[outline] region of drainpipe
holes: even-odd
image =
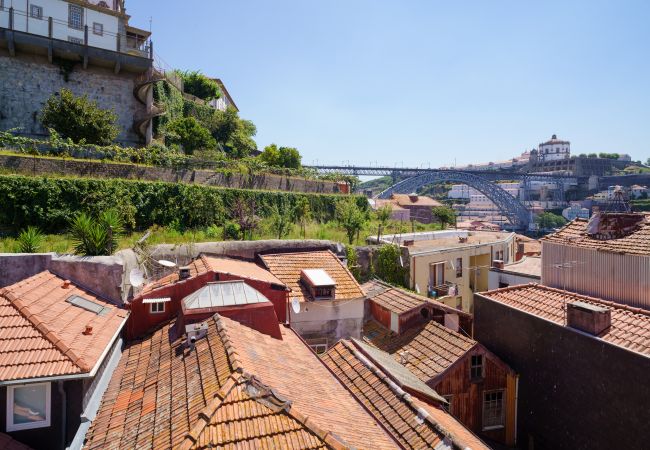
[[[62,432],[60,449],[65,449],[66,445],[67,425],[67,398],[66,393],[64,389],[64,381],[60,380],[57,383],[59,395],[60,394],[62,406],[61,407]]]
[[[519,374],[516,375],[515,384],[515,408],[514,429],[514,445],[516,448],[517,442],[517,436],[518,432],[517,427],[518,423],[518,401],[519,379]]]

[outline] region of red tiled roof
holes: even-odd
[[[645,217],[645,221],[640,223],[636,230],[623,237],[603,240],[597,239],[587,234],[587,225],[589,221],[586,219],[578,218],[569,223],[559,230],[542,238],[541,241],[562,244],[574,247],[585,248],[614,253],[650,256],[650,213],[644,213]]]
[[[64,287],[64,280],[49,271],[45,271],[0,290],[0,381],[86,373],[91,371],[124,324],[128,312],[71,283],[68,288]],[[80,296],[104,308],[102,313],[98,314],[67,302],[71,296]],[[91,334],[83,334],[87,326],[93,327]]]
[[[15,440],[10,436],[4,433],[0,433],[0,450],[30,450],[32,448]]]
[[[438,406],[428,405],[425,415],[422,408],[423,402],[415,402],[415,398],[406,393],[391,380],[380,368],[376,366],[359,351],[351,341],[340,341],[323,356],[324,362],[350,391],[391,434],[404,448],[413,449],[434,448],[447,437],[458,448],[487,449],[489,448],[469,432],[458,422]]]
[[[514,286],[481,293],[480,295],[503,304],[561,325],[565,325],[565,315],[564,308],[566,303],[577,301],[588,303],[607,308],[611,311],[611,327],[600,334],[599,338],[605,341],[645,355],[650,355],[650,311],[645,310],[578,294],[533,283],[525,285]]]
[[[417,206],[430,207],[441,206],[441,203],[429,197],[425,196],[417,196],[417,201],[412,201],[410,195],[406,194],[392,194],[391,199],[396,202],[400,206]]]
[[[141,295],[149,293],[157,289],[174,284],[179,281],[179,272],[176,271],[155,281],[144,286]],[[209,272],[209,268],[203,258],[197,258],[186,266],[190,268],[190,278],[193,278],[199,275]]]
[[[214,257],[205,255],[201,257],[210,271],[221,273],[228,274],[248,279],[256,280],[283,286],[283,282],[270,272],[254,263],[234,259],[219,257]]]
[[[426,303],[427,298],[408,293],[404,291],[393,288],[393,287],[374,280],[370,280],[362,285],[362,289],[367,295],[369,299],[388,310],[399,314],[413,309]]]
[[[394,333],[372,319],[365,324],[362,332],[364,341],[392,355],[399,362],[401,352],[408,351],[407,361],[403,365],[423,381],[427,382],[441,374],[477,344],[477,342],[433,321],[409,329],[400,335]]]
[[[331,278],[336,282],[335,299],[337,300],[362,298],[364,295],[358,283],[349,271],[331,251],[321,251],[262,255],[261,258],[267,269],[285,283],[292,291],[291,296],[303,301],[311,296],[301,282],[301,269],[324,269]]]
[[[274,448],[320,448],[325,445],[341,448],[343,440],[360,448],[395,448],[395,444],[338,382],[304,343],[289,329],[282,327],[282,340],[272,338],[217,314],[208,320],[208,335],[196,342],[194,350],[189,350],[174,321],[163,326],[146,339],[132,343],[126,348],[103,399],[100,409],[87,435],[86,449],[155,448]]]

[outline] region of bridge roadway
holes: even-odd
[[[335,173],[346,175],[365,176],[390,176],[394,178],[401,177],[411,177],[433,173],[455,173],[462,172],[475,175],[490,181],[510,180],[531,181],[545,181],[557,183],[577,183],[577,177],[571,175],[555,174],[545,174],[527,173],[511,171],[487,170],[447,169],[423,168],[387,167],[383,167],[343,165],[339,166],[331,165],[313,165],[304,167],[313,169],[322,174]]]

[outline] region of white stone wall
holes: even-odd
[[[118,116],[118,122],[121,132],[117,139],[121,144],[135,145],[140,142],[138,135],[133,132],[132,127],[135,114],[145,111],[144,105],[140,104],[133,95],[134,75],[124,73],[116,75],[111,71],[97,68],[83,69],[80,64],[76,65],[66,83],[57,65],[49,64],[45,58],[33,58],[0,56],[0,129],[4,130],[18,127],[22,128],[21,133],[35,137],[44,137],[48,132],[41,126],[38,115],[49,97],[63,88],[67,88],[77,95],[87,94],[90,99],[96,101],[101,108],[114,110]]]

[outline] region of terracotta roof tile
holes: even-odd
[[[10,436],[4,433],[0,433],[0,450],[30,450],[32,448],[20,442],[15,440]]]
[[[614,253],[650,256],[650,213],[644,213],[646,219],[636,229],[624,237],[611,239],[601,240],[593,237],[587,234],[587,225],[589,221],[586,219],[578,218],[569,223],[556,232],[548,235],[541,239],[542,242],[547,242],[568,245],[581,248],[585,248]]]
[[[194,350],[189,351],[173,320],[146,338],[128,345],[105,394],[99,411],[87,435],[86,449],[148,448],[294,448],[346,448],[348,443],[359,448],[395,448],[395,444],[334,377],[304,343],[290,329],[282,328],[282,340],[267,336],[229,319],[216,315],[208,320],[208,335],[196,342]]]
[[[432,207],[441,206],[442,204],[438,201],[430,197],[424,196],[417,196],[417,201],[412,201],[410,195],[406,194],[392,194],[391,199],[398,205],[403,207],[406,206],[415,206]]]
[[[227,258],[203,255],[202,258],[207,267],[214,272],[224,273],[248,279],[256,280],[283,286],[283,282],[270,272],[254,263],[250,262]]]
[[[391,434],[404,448],[413,449],[433,448],[446,438],[448,445],[450,441],[459,448],[485,449],[489,448],[452,417],[438,406],[428,405],[427,414],[422,414],[422,406],[424,402],[415,402],[415,398],[405,392],[379,367],[374,364],[350,341],[340,341],[324,355],[323,360],[336,376],[370,412]]]
[[[179,281],[179,275],[178,270],[172,273],[155,281],[144,286],[141,295],[146,294],[163,287],[171,285]],[[193,278],[199,275],[206,273],[210,270],[203,258],[197,258],[186,266],[190,268],[190,278]]]
[[[65,280],[48,271],[45,271],[0,290],[0,381],[74,374],[89,372],[99,361],[102,355],[124,324],[128,312],[71,283],[67,289],[63,287]],[[72,296],[79,296],[103,308],[103,312],[98,314],[65,301]],[[86,326],[92,327],[91,334],[84,334]]]
[[[477,344],[477,342],[433,321],[409,329],[400,335],[395,334],[372,319],[365,324],[362,332],[364,341],[392,355],[399,362],[401,352],[408,352],[407,360],[403,365],[425,383],[441,374],[454,363],[462,357]]]
[[[309,293],[300,281],[302,269],[324,269],[331,278],[336,281],[335,300],[363,298],[364,294],[358,283],[350,272],[341,262],[335,254],[328,250],[322,251],[260,255],[261,259],[268,269],[287,286],[292,290],[292,296],[302,301],[309,298]]]
[[[405,291],[396,289],[388,285],[373,280],[362,285],[362,289],[367,293],[368,298],[377,304],[383,307],[387,310],[399,314],[406,312],[423,305],[427,302],[427,298],[414,294],[410,294]]]
[[[602,340],[628,349],[644,355],[650,355],[650,315],[649,311],[553,288],[548,287],[537,284],[529,284],[500,289],[481,293],[480,295],[506,305],[561,325],[565,324],[564,304],[579,301],[607,308],[611,311],[611,327],[598,336]]]

